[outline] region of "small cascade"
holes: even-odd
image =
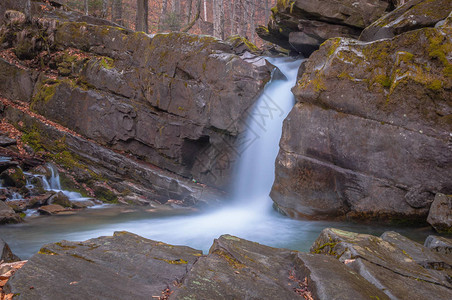
[[[71,191],[63,190],[61,187],[60,176],[58,171],[53,165],[49,164],[48,163],[47,167],[50,171],[51,175],[48,181],[45,175],[34,175],[42,180],[43,188],[46,190],[50,191],[61,192],[67,196],[71,201],[84,201],[92,198],[89,198],[83,197],[80,193]]]

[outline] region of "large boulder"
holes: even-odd
[[[430,224],[434,227],[437,232],[443,232],[452,233],[452,195],[446,195],[442,194],[438,193],[435,197],[430,209],[427,220],[429,224]]]
[[[311,248],[312,253],[321,253],[336,257],[339,261],[343,262],[346,266],[360,274],[370,282],[380,289],[391,299],[450,299],[452,295],[452,285],[449,279],[451,274],[451,256],[437,253],[394,232],[388,232],[379,237],[363,234],[348,232],[332,228],[326,228],[320,235]]]
[[[247,112],[269,79],[272,68],[265,60],[212,37],[180,33],[158,34],[154,36],[129,31],[115,26],[95,25],[83,22],[65,22],[48,14],[36,21],[40,27],[45,41],[50,41],[54,56],[46,63],[61,76],[57,79],[41,74],[36,84],[30,105],[34,111],[75,131],[85,137],[116,150],[129,152],[147,162],[180,175],[220,188],[228,186],[231,170],[230,166],[237,154],[236,143],[238,135],[243,132]],[[11,36],[25,36],[16,32],[27,32],[24,43],[33,38],[27,31],[27,24],[5,27],[4,34]],[[36,55],[45,50],[41,45],[41,39],[37,39],[33,50]],[[18,41],[13,40],[9,46],[17,48]]]
[[[82,298],[115,299],[148,299],[161,296],[167,288],[180,281],[185,274],[202,254],[201,251],[182,246],[174,246],[155,241],[149,240],[127,232],[117,232],[112,236],[95,238],[84,242],[72,242],[64,241],[44,246],[38,253],[33,256],[23,268],[16,272],[8,282],[5,289],[9,293],[20,295],[18,299],[78,299]]]
[[[365,41],[373,41],[385,38],[391,38],[401,33],[425,27],[434,27],[438,22],[443,20],[451,13],[452,7],[452,0],[437,0],[433,1],[429,0],[411,0],[374,22],[363,31],[360,36],[360,40]]]
[[[366,220],[374,218],[387,221],[396,219],[425,221],[436,192],[452,193],[452,185],[449,179],[452,175],[451,120],[452,111],[451,92],[452,86],[450,53],[452,48],[452,28],[447,26],[435,28],[426,28],[405,33],[392,39],[366,43],[344,38],[331,39],[309,58],[305,66],[306,70],[293,90],[298,102],[285,121],[276,164],[276,178],[270,195],[279,210],[293,217],[325,218],[344,217]]]
[[[376,1],[370,0],[362,0],[356,1],[352,0],[340,1],[324,0],[320,1],[306,0],[298,0],[294,1],[277,1],[276,7],[272,8],[272,15],[267,27],[261,26],[257,29],[258,35],[263,39],[279,45],[285,48],[302,54],[306,57],[319,47],[321,43],[330,38],[337,37],[352,37],[357,38],[363,29],[379,18],[391,8],[389,1],[381,0]]]
[[[425,247],[440,253],[452,255],[452,239],[444,237],[436,236],[431,235],[426,238],[424,245]]]

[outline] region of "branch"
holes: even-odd
[[[201,11],[201,0],[198,0],[197,5],[197,9],[196,14],[193,20],[185,27],[180,31],[182,32],[187,32],[195,25],[197,21],[200,17]]]

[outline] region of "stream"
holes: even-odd
[[[297,74],[301,61],[295,61],[288,58],[268,58],[270,62],[278,67],[284,75],[278,74],[268,83],[263,93],[254,106],[247,125],[246,141],[240,155],[234,177],[235,182],[229,203],[221,208],[210,211],[197,212],[189,211],[156,211],[144,208],[109,206],[95,206],[74,215],[62,216],[29,216],[23,224],[0,226],[0,235],[10,246],[13,252],[24,260],[37,252],[45,244],[63,240],[79,241],[104,235],[112,235],[114,231],[129,231],[147,238],[177,245],[185,245],[202,250],[206,253],[212,244],[213,240],[223,234],[229,234],[271,246],[303,251],[307,251],[323,229],[327,227],[333,227],[358,232],[379,235],[385,231],[393,230],[422,243],[428,234],[435,234],[429,227],[418,228],[408,227],[394,227],[337,222],[292,220],[274,211],[269,195],[274,179],[274,163],[278,152],[283,122],[295,101],[290,89],[295,85]],[[60,190],[58,181],[51,183]]]

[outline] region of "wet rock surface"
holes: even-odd
[[[397,219],[426,221],[430,207],[437,193],[452,193],[452,187],[449,179],[452,173],[451,136],[452,129],[448,120],[452,111],[451,93],[452,83],[450,76],[451,63],[449,58],[452,30],[449,25],[406,32],[389,40],[365,43],[343,38],[331,39],[309,58],[305,66],[306,70],[293,90],[298,102],[285,121],[280,151],[276,163],[276,178],[271,194],[279,210],[292,217],[373,219],[388,221]]]

